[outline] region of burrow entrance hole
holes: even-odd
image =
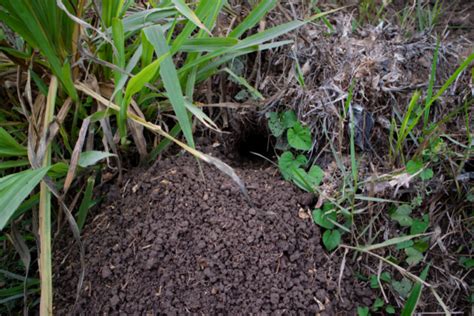
[[[266,119],[261,117],[258,117],[257,114],[246,114],[245,116],[240,118],[240,120],[232,129],[233,146],[230,147],[236,154],[237,158],[243,161],[253,161],[251,162],[263,161],[261,155],[269,159],[273,159],[275,154],[274,149],[274,140],[271,136],[268,129]]]

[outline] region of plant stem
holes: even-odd
[[[52,310],[53,306],[52,301],[52,269],[51,246],[51,193],[48,188],[46,183],[42,180],[40,187],[39,220],[40,252],[39,264],[40,268],[41,288],[40,311],[40,315],[52,315]],[[54,116],[54,110],[56,95],[58,87],[58,82],[56,77],[52,76],[49,88],[43,125],[43,133],[46,134],[50,124],[53,120]],[[51,163],[51,144],[48,144],[43,161],[43,167],[48,167]]]

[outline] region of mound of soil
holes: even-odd
[[[132,172],[122,188],[111,187],[102,210],[85,228],[84,239],[86,250],[86,277],[76,312],[87,314],[110,313],[143,314],[223,313],[230,314],[255,313],[281,314],[287,312],[319,313],[328,315],[353,313],[358,306],[372,304],[372,294],[368,287],[358,284],[349,267],[345,268],[339,288],[340,259],[337,253],[330,257],[320,244],[320,231],[310,218],[302,215],[301,210],[313,202],[311,197],[281,179],[274,167],[244,166],[235,170],[245,182],[254,207],[250,206],[235,184],[219,170],[202,164],[203,175],[194,157],[180,156],[161,161],[145,172]],[[74,300],[79,264],[72,254],[77,249],[69,246],[70,254],[58,254],[55,275],[55,310],[57,314],[70,313]]]

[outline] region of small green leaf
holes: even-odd
[[[430,215],[427,214],[423,215],[422,219],[414,219],[410,228],[410,234],[412,235],[421,234],[425,232],[429,227],[429,216]]]
[[[333,249],[337,248],[341,241],[341,236],[339,231],[337,230],[326,230],[324,234],[323,235],[323,243],[327,250],[330,251],[335,250]]]
[[[429,237],[427,237],[415,241],[413,247],[415,249],[422,253],[426,251],[429,247]]]
[[[372,310],[375,311],[376,311],[380,308],[384,306],[384,302],[382,298],[377,297],[372,306]]]
[[[285,129],[285,127],[279,116],[277,112],[270,112],[268,116],[269,120],[268,121],[268,125],[271,132],[273,136],[278,137],[279,137],[284,133]]]
[[[430,168],[425,168],[420,174],[420,178],[425,181],[428,180],[430,180],[433,176],[434,174],[432,169]]]
[[[312,211],[312,216],[314,223],[324,228],[329,229],[333,229],[334,225],[329,219],[336,221],[337,219],[337,215],[335,211],[333,210],[325,211],[320,209],[316,209]]]
[[[289,142],[290,146],[296,149],[301,150],[307,151],[311,149],[312,144],[311,133],[308,127],[303,127],[300,122],[296,122],[292,128],[288,129],[287,134],[288,144]]]
[[[380,279],[385,282],[389,283],[392,280],[391,277],[390,273],[386,272],[382,272],[380,276]]]
[[[474,267],[474,260],[473,258],[461,257],[459,261],[461,265],[465,267],[466,269],[470,269]]]
[[[406,171],[411,175],[415,174],[423,168],[423,162],[418,160],[409,160],[406,166]]]
[[[406,278],[402,278],[402,280],[400,281],[392,281],[392,286],[397,293],[404,298],[407,297],[411,290],[413,286],[413,282]]]
[[[395,220],[402,226],[408,227],[412,225],[413,221],[411,217],[409,215],[411,214],[412,210],[411,206],[407,204],[406,204],[399,206],[397,209],[391,216],[392,219]]]
[[[370,286],[372,289],[376,289],[380,287],[378,282],[377,275],[371,275],[370,278]]]
[[[406,262],[410,265],[415,265],[419,263],[423,258],[423,256],[421,252],[412,247],[411,247],[404,249],[406,256],[407,254]]]
[[[283,124],[285,128],[292,128],[298,121],[297,117],[294,111],[292,110],[288,110],[290,111],[285,111],[283,114]]]
[[[395,309],[392,305],[388,305],[385,310],[388,314],[395,314]]]
[[[369,314],[369,308],[365,306],[366,307],[359,307],[361,306],[357,307],[357,312],[358,316],[368,316]]]

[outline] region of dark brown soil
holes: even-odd
[[[307,203],[313,203],[312,198],[281,179],[273,167],[244,166],[235,170],[246,183],[255,208],[250,206],[233,183],[219,171],[206,165],[202,165],[204,178],[200,173],[196,160],[188,155],[162,160],[146,172],[132,172],[122,188],[112,186],[98,215],[86,226],[83,239],[86,247],[86,277],[76,312],[87,314],[109,313],[142,314],[198,314],[239,314],[246,313],[271,314],[296,313],[329,315],[342,314],[355,314],[356,306],[370,306],[373,297],[367,284],[358,284],[350,267],[346,266],[340,287],[338,281],[340,270],[340,252],[330,256],[321,246],[319,228],[299,212],[301,208],[309,209]],[[55,277],[55,313],[60,314],[71,313],[79,269],[78,261],[75,257],[76,247],[70,246],[68,252],[58,249]]]

